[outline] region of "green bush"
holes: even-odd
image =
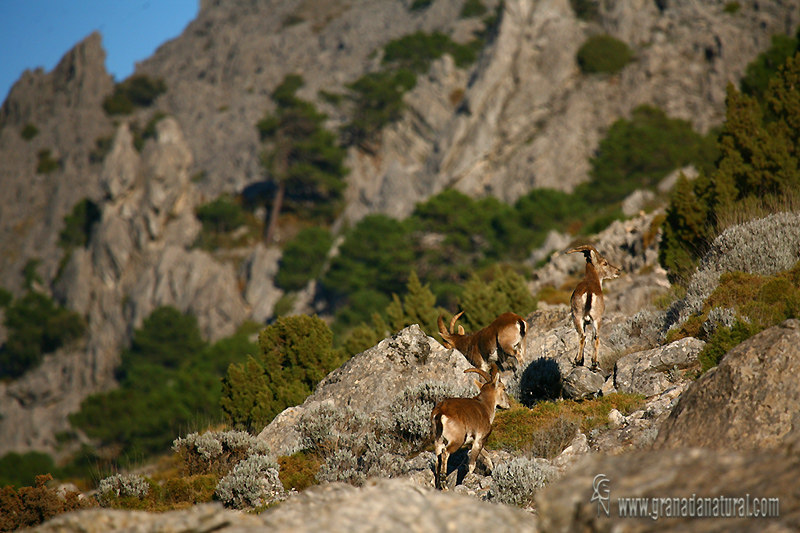
[[[723,8],[723,12],[730,14],[735,14],[741,10],[741,4],[737,1],[730,1],[725,4]]]
[[[0,308],[5,308],[9,306],[13,300],[13,294],[9,291],[0,287]]]
[[[19,487],[34,486],[37,476],[49,473],[58,475],[58,470],[51,456],[41,452],[32,451],[22,454],[11,452],[0,458],[0,487],[11,486]]]
[[[64,248],[68,249],[80,247],[85,247],[88,243],[92,227],[101,217],[100,207],[89,198],[85,198],[74,205],[71,213],[64,218],[64,227],[59,235],[59,245]]]
[[[466,18],[479,17],[484,15],[487,11],[487,9],[481,1],[482,0],[466,0],[462,8],[460,15],[461,18]]]
[[[655,187],[662,178],[675,169],[691,164],[702,170],[711,169],[717,156],[714,132],[704,137],[695,132],[688,121],[670,118],[660,109],[645,104],[634,109],[630,120],[620,119],[615,122],[601,141],[596,154],[591,161],[590,181],[577,187],[575,194],[591,205],[602,205],[620,201],[636,189]]]
[[[245,224],[245,212],[240,204],[227,195],[222,195],[208,203],[200,205],[196,209],[196,215],[203,225],[203,229],[207,232],[224,233],[232,231]]]
[[[577,18],[585,21],[596,22],[600,22],[599,0],[570,0],[571,7],[575,13]]]
[[[18,378],[24,373],[40,364],[45,354],[51,353],[83,336],[86,328],[86,323],[81,316],[58,305],[49,297],[37,292],[30,292],[16,300],[6,308],[4,324],[8,332],[6,341],[0,350],[0,377]]]
[[[287,291],[296,291],[305,287],[309,280],[317,278],[321,271],[325,259],[333,243],[333,239],[329,231],[323,228],[315,227],[303,228],[295,238],[286,245],[281,258],[279,270],[275,278],[276,285],[280,288]]]
[[[29,141],[33,139],[39,133],[39,129],[35,125],[31,123],[27,123],[23,128],[20,133],[21,136],[24,140]]]
[[[352,101],[354,107],[351,120],[342,127],[341,131],[345,144],[351,146],[357,145],[370,152],[374,152],[374,144],[378,141],[379,133],[383,127],[401,118],[405,106],[402,96],[416,85],[416,76],[411,70],[399,69],[395,71],[380,71],[366,74],[357,80],[347,85],[350,92],[348,99]]]
[[[403,223],[384,215],[369,215],[361,220],[355,227],[346,234],[346,239],[340,248],[340,252],[332,261],[329,269],[322,278],[322,286],[335,299],[343,300],[360,290],[371,290],[383,294],[389,299],[393,293],[401,294],[409,275],[413,254]]]
[[[409,8],[410,12],[420,11],[425,9],[429,7],[433,2],[433,0],[413,0]]]
[[[196,423],[198,415],[210,420],[222,419],[219,403],[222,392],[221,379],[230,364],[256,352],[257,346],[248,340],[253,325],[245,324],[237,333],[210,346],[201,339],[195,317],[184,315],[169,306],[156,309],[134,333],[131,348],[122,352],[122,362],[117,372],[121,387],[109,392],[90,396],[82,403],[80,412],[70,415],[70,422],[102,445],[125,455],[112,455],[112,460],[119,462],[151,456],[162,452],[174,440],[174,435]]]
[[[785,64],[787,60],[800,50],[800,42],[797,37],[792,38],[783,34],[772,35],[770,48],[758,55],[746,68],[745,73],[740,82],[741,92],[757,99],[762,104],[762,109],[766,110],[766,95],[770,80],[778,74],[779,68]]]
[[[579,49],[577,53],[577,61],[582,71],[587,74],[599,73],[610,74],[615,74],[621,71],[633,58],[633,54],[627,44],[612,36],[606,34],[591,36]]]
[[[464,45],[456,43],[447,35],[438,31],[430,34],[419,31],[388,42],[385,46],[382,63],[396,69],[405,69],[417,74],[422,74],[428,71],[432,61],[447,53],[452,55],[457,65],[461,67],[467,66],[476,60],[478,52],[484,43],[478,39]]]
[[[116,115],[120,114],[124,115],[131,114],[136,107],[149,107],[159,95],[166,92],[166,85],[162,79],[152,79],[146,75],[135,75],[116,85],[113,93],[104,100],[103,106],[107,114],[112,115]]]
[[[792,269],[773,275],[748,274],[743,272],[726,272],[721,275],[717,286],[702,304],[702,309],[691,317],[670,335],[671,339],[688,335],[697,337],[707,342],[698,357],[703,371],[717,365],[724,355],[732,348],[758,333],[789,318],[800,318],[800,261]]]
[[[316,316],[298,316],[282,317],[262,331],[259,337],[260,353],[243,363],[231,364],[222,384],[223,389],[220,405],[234,427],[259,431],[285,408],[300,404],[313,390],[319,381],[340,363],[332,346],[332,333],[325,323]]]
[[[524,278],[511,269],[496,265],[479,275],[475,273],[465,284],[460,307],[464,311],[463,320],[467,331],[476,331],[490,324],[496,317],[505,312],[514,312],[525,317],[536,309],[537,303],[527,286]]]
[[[52,157],[52,153],[50,149],[43,149],[38,152],[38,160],[36,172],[40,174],[47,174],[55,171],[61,169],[61,162],[58,160]]]

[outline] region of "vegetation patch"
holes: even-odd
[[[45,486],[53,477],[49,474],[36,476],[35,487],[28,486],[17,489],[11,486],[5,486],[0,492],[0,531],[14,531],[20,529],[34,527],[51,518],[60,514],[77,510],[97,507],[96,501],[90,498],[83,498],[80,493],[68,491],[62,494]]]
[[[84,198],[73,206],[72,212],[64,218],[64,227],[59,235],[59,244],[62,248],[69,249],[85,247],[88,244],[92,229],[95,223],[99,221],[101,217],[101,212],[99,206],[94,202],[88,198]]]
[[[15,379],[41,364],[45,354],[51,353],[83,337],[86,327],[85,320],[77,313],[62,307],[49,297],[41,293],[29,290],[28,293],[10,303],[5,310],[4,324],[8,332],[6,340],[0,349],[0,378],[10,378]]]
[[[320,275],[326,257],[333,243],[333,237],[328,230],[318,227],[303,228],[292,241],[288,242],[284,248],[275,282],[278,287],[287,291],[296,291],[302,289],[311,279],[315,279]]]
[[[324,322],[316,316],[299,315],[278,318],[276,322],[263,330],[259,336],[259,349],[255,356],[248,355],[245,362],[230,365],[222,382],[222,391],[220,406],[234,428],[245,430],[253,429],[260,430],[285,408],[302,403],[320,381],[341,363],[332,345],[333,334]]]
[[[800,261],[791,270],[772,276],[765,276],[740,272],[722,273],[718,286],[704,303],[702,311],[689,318],[680,328],[670,331],[668,342],[687,336],[694,336],[707,342],[698,357],[704,372],[716,365],[729,350],[758,333],[787,319],[800,317]]]
[[[288,491],[292,490],[301,491],[317,483],[316,476],[322,463],[321,459],[317,454],[307,451],[301,451],[288,456],[282,456],[277,459],[280,466],[280,478],[283,484],[284,488]]]
[[[560,453],[568,446],[579,430],[585,433],[608,424],[608,415],[612,409],[617,409],[625,415],[630,414],[643,404],[644,398],[640,395],[616,393],[595,399],[582,401],[566,400],[556,402],[550,401],[539,402],[529,409],[515,402],[510,410],[498,410],[495,419],[493,431],[487,443],[488,449],[500,449],[512,452],[521,452],[530,457],[542,457],[551,459]]]
[[[625,43],[610,35],[602,34],[590,37],[579,49],[577,53],[577,62],[582,71],[587,74],[601,73],[606,74],[617,74],[633,59],[633,52]]]
[[[774,47],[748,67],[748,82],[742,84],[752,93],[758,95],[768,79],[769,83],[763,94],[764,106],[760,105],[758,97],[737,91],[730,83],[728,87],[726,120],[718,142],[720,155],[713,169],[702,174],[691,183],[684,179],[679,180],[670,200],[659,254],[660,261],[669,273],[671,281],[686,283],[714,238],[722,232],[727,220],[745,221],[742,215],[763,216],[765,210],[775,212],[794,209],[791,205],[787,206],[783,198],[797,198],[800,190],[800,165],[793,155],[800,140],[800,130],[794,126],[800,118],[800,107],[796,105],[796,88],[800,82],[800,55],[790,56],[776,73],[772,64],[787,53],[783,44]]]
[[[183,314],[173,307],[160,307],[155,310],[134,333],[131,347],[122,353],[122,362],[116,374],[121,387],[108,392],[92,395],[83,401],[80,411],[70,416],[70,422],[96,441],[101,449],[105,448],[110,468],[124,466],[132,459],[150,458],[167,448],[181,429],[196,426],[198,414],[203,414],[212,420],[222,420],[223,414],[219,407],[222,390],[221,379],[230,364],[243,359],[259,348],[248,340],[254,325],[246,324],[234,335],[210,345],[201,339],[195,316]]]
[[[38,152],[38,161],[36,171],[39,174],[48,174],[61,169],[61,161],[53,157],[51,149],[43,149]]]
[[[22,129],[20,133],[21,137],[28,142],[38,135],[39,131],[38,127],[31,123],[27,123]]]
[[[135,75],[116,85],[113,93],[106,98],[103,103],[103,107],[107,114],[112,115],[128,115],[132,113],[136,107],[149,107],[159,95],[167,91],[166,85],[162,79],[154,79],[142,74],[140,75]]]

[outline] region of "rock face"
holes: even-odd
[[[113,90],[113,80],[104,67],[105,55],[99,34],[93,33],[64,56],[52,72],[46,73],[41,69],[26,72],[14,86],[0,109],[0,183],[4,192],[0,204],[0,286],[17,294],[22,288],[22,268],[30,258],[40,259],[39,273],[46,281],[54,278],[63,252],[57,244],[64,217],[78,201],[86,197],[97,200],[102,194],[98,178],[99,166],[90,162],[90,154],[96,139],[113,131],[111,121],[102,109],[102,100]],[[51,158],[59,162],[57,170],[46,173],[37,173],[39,152],[49,149]],[[38,134],[28,141],[20,133],[28,123],[38,129]]]
[[[196,316],[201,332],[206,339],[213,340],[229,335],[248,315],[248,307],[241,296],[235,271],[230,263],[220,263],[206,252],[189,248],[199,232],[199,223],[193,213],[198,197],[187,172],[193,160],[177,121],[166,117],[157,124],[155,141],[147,142],[141,155],[133,146],[132,136],[126,123],[120,125],[101,173],[101,184],[106,193],[101,219],[96,225],[88,246],[74,251],[54,288],[54,296],[66,306],[88,318],[88,333],[85,344],[70,352],[61,352],[47,357],[46,362],[13,383],[0,383],[0,453],[56,448],[55,433],[69,429],[67,415],[78,410],[83,399],[89,394],[107,390],[115,385],[114,374],[121,348],[128,342],[131,334],[156,307],[168,305]]]
[[[471,368],[465,357],[455,350],[444,348],[440,343],[429,337],[416,325],[412,325],[361,354],[356,355],[320,382],[315,391],[302,405],[288,409],[279,415],[260,433],[259,438],[264,439],[275,455],[288,455],[300,449],[299,435],[295,431],[293,426],[303,413],[328,401],[337,407],[348,407],[368,415],[387,409],[391,403],[404,389],[430,380],[475,389],[471,384],[474,374],[464,374],[464,370]]]
[[[784,448],[800,444],[800,418],[796,407],[800,401],[800,389],[795,378],[800,370],[800,360],[796,354],[800,339],[800,321],[793,319],[766,330],[728,352],[719,365],[709,371],[688,388],[661,429],[653,448],[660,449],[699,447],[712,449],[739,450]]]
[[[473,196],[493,195],[511,202],[535,186],[569,190],[587,179],[589,159],[608,125],[640,104],[657,105],[671,116],[689,120],[702,132],[723,121],[725,84],[741,77],[748,62],[768,46],[773,33],[792,34],[799,18],[794,5],[778,1],[743,6],[734,16],[723,12],[723,4],[692,1],[599,3],[599,16],[591,22],[577,19],[569,1],[512,0],[504,2],[496,35],[471,70],[457,69],[449,58],[437,63],[405,98],[409,108],[405,118],[385,132],[377,153],[350,152],[346,218],[352,221],[371,211],[398,216],[407,215],[418,201],[451,186]],[[302,72],[306,83],[299,96],[316,100],[319,88],[336,93],[346,93],[346,84],[379,67],[380,49],[389,41],[416,31],[444,31],[463,43],[482,25],[477,19],[459,19],[462,1],[439,0],[423,11],[410,11],[406,3],[373,0],[353,5],[343,1],[327,2],[324,9],[302,0],[265,4],[234,0],[204,3],[198,16],[180,37],[162,46],[153,57],[141,63],[138,71],[165,78],[170,89],[157,106],[179,118],[197,158],[196,166],[208,173],[202,190],[213,195],[261,179],[255,123],[270,106],[268,95],[287,73]],[[575,59],[577,50],[588,36],[608,32],[633,48],[636,59],[616,76],[582,76]],[[336,125],[347,119],[345,111],[321,102]],[[487,8],[494,9],[498,2],[485,1]]]

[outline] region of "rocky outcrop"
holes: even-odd
[[[368,350],[353,357],[321,381],[313,394],[306,399],[302,405],[290,408],[277,416],[259,435],[276,455],[288,455],[300,449],[299,435],[294,430],[295,423],[304,413],[324,403],[337,407],[348,407],[367,415],[371,415],[387,410],[403,390],[426,381],[436,381],[470,389],[474,374],[464,374],[464,370],[471,367],[464,356],[455,350],[444,348],[440,343],[429,337],[416,325],[412,325]]]
[[[65,55],[52,72],[46,73],[41,69],[26,72],[12,88],[0,111],[0,183],[4,192],[0,204],[0,286],[17,294],[22,290],[22,267],[32,257],[40,260],[38,272],[46,282],[55,278],[63,252],[57,245],[64,218],[78,201],[84,198],[99,199],[102,193],[99,182],[99,166],[90,162],[90,153],[95,147],[95,140],[112,132],[112,125],[102,108],[102,101],[113,90],[113,80],[105,69],[105,55],[99,33],[93,33]],[[53,172],[38,173],[39,153],[46,149],[58,166]],[[39,130],[33,138],[26,140],[20,135],[27,124]]]
[[[129,340],[132,333],[155,308],[168,305],[196,316],[202,335],[211,341],[229,335],[248,317],[249,309],[241,295],[235,270],[231,264],[219,262],[207,252],[189,248],[201,229],[194,213],[197,195],[189,176],[192,157],[177,121],[168,117],[157,123],[156,140],[147,143],[141,155],[133,146],[133,139],[126,122],[120,125],[100,176],[104,192],[101,221],[97,222],[87,247],[74,250],[54,288],[54,296],[67,307],[87,317],[88,333],[82,345],[47,356],[44,363],[15,382],[0,384],[0,455],[8,451],[55,450],[57,445],[55,434],[70,429],[67,416],[80,408],[81,401],[90,394],[107,390],[115,386],[114,371],[119,362],[119,353]]]
[[[651,396],[661,393],[681,378],[681,372],[692,366],[697,366],[697,357],[705,343],[697,339],[689,337],[674,342],[668,345],[654,349],[625,355],[616,361],[614,372],[614,381],[615,389],[619,392],[641,394],[645,396]]]
[[[740,450],[784,448],[793,447],[800,451],[800,419],[796,407],[800,401],[800,390],[796,378],[800,370],[797,348],[800,344],[800,321],[792,319],[764,331],[728,352],[718,366],[710,370],[690,386],[660,430],[654,449],[666,449],[700,447],[718,450]]]

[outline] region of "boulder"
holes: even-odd
[[[418,325],[412,325],[368,350],[354,356],[340,367],[329,374],[320,382],[315,391],[302,405],[290,408],[277,416],[259,435],[276,455],[289,455],[299,450],[300,440],[293,427],[301,415],[325,402],[337,407],[346,406],[365,414],[372,414],[389,408],[396,397],[405,389],[426,381],[438,381],[476,390],[472,384],[475,374],[465,374],[464,370],[472,367],[459,351],[444,348],[441,344],[425,334]]]
[[[661,428],[654,449],[666,449],[700,447],[721,450],[769,449],[796,446],[800,440],[800,416],[796,407],[800,404],[800,384],[796,378],[800,373],[800,320],[792,319],[770,328],[737,346],[727,353],[717,367],[711,369],[689,387]]]
[[[618,392],[641,394],[645,396],[652,396],[663,392],[681,378],[680,371],[696,364],[698,354],[706,343],[692,337],[688,337],[676,341],[668,345],[650,350],[628,354],[617,360],[614,373],[614,385]]]
[[[562,391],[565,398],[574,399],[583,399],[597,396],[606,381],[601,373],[595,372],[584,366],[579,366],[567,375],[562,382]]]

